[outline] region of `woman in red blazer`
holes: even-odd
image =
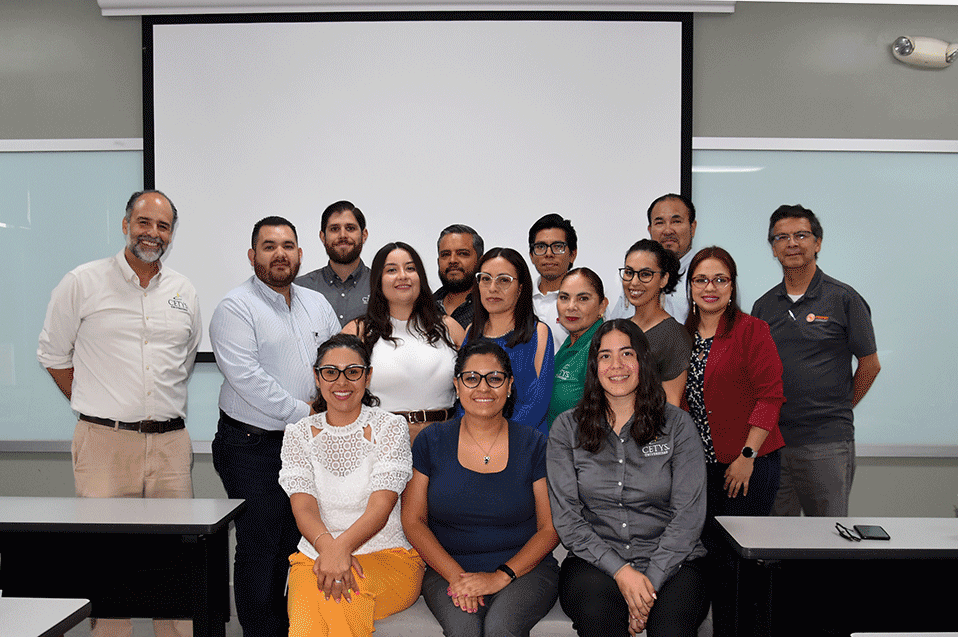
[[[719,515],[769,515],[778,487],[780,474],[779,450],[784,444],[778,425],[780,407],[784,402],[781,361],[767,323],[741,312],[736,301],[736,265],[728,252],[718,246],[699,250],[691,261],[687,278],[691,304],[686,327],[694,342],[683,405],[692,416],[699,430],[706,451],[708,517]]]

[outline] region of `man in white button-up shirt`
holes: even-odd
[[[193,448],[185,426],[187,389],[203,327],[195,289],[185,277],[163,266],[160,259],[170,243],[177,219],[176,208],[164,194],[156,190],[134,193],[128,203],[121,227],[128,244],[116,256],[84,264],[67,274],[53,292],[39,340],[38,361],[47,369],[79,417],[71,447],[77,497],[192,497],[191,469]],[[96,619],[93,628],[93,635],[129,635],[130,621],[121,619]],[[157,636],[192,635],[191,622],[156,620],[155,629]]]
[[[282,217],[267,217],[255,225],[248,257],[256,275],[228,293],[215,310],[210,325],[210,337],[217,364],[225,379],[219,395],[220,419],[212,447],[214,465],[230,498],[245,498],[247,507],[235,520],[236,536],[234,587],[238,618],[246,637],[286,637],[289,628],[283,592],[291,556],[300,538],[288,497],[279,484],[280,454],[285,427],[313,413],[311,402],[317,392],[313,371],[318,346],[341,329],[333,308],[321,293],[293,284],[302,258],[294,225]]]

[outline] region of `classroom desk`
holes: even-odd
[[[78,624],[91,613],[91,604],[89,600],[83,599],[18,598],[0,597],[0,634],[4,637],[59,637]]]
[[[244,507],[243,500],[205,499],[123,499],[0,497],[0,588],[6,596],[33,597],[90,598],[93,617],[137,617],[192,618],[196,637],[223,637],[229,614],[229,580],[228,525]]]
[[[717,517],[718,528],[726,544],[719,554],[721,586],[735,597],[732,610],[716,615],[715,635],[849,635],[854,632],[915,632],[954,631],[958,625],[954,578],[958,564],[958,518]],[[842,538],[835,529],[836,521],[851,529],[856,524],[879,524],[892,536],[889,541],[865,540],[854,542]]]

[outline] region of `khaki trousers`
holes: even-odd
[[[74,473],[76,496],[81,497],[112,498],[124,497],[143,498],[191,498],[193,494],[191,477],[192,459],[191,440],[186,429],[159,434],[147,434],[117,429],[80,420],[76,427],[71,450]],[[129,619],[98,619],[91,619],[92,637],[131,637],[133,628]],[[157,620],[153,621],[156,637],[192,637],[192,622],[188,620]]]

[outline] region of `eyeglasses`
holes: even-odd
[[[723,289],[728,287],[731,283],[731,278],[724,276],[718,276],[711,279],[703,276],[697,276],[690,280],[692,286],[698,289],[703,289],[708,286],[709,283],[712,283],[716,289]]]
[[[501,289],[508,289],[515,280],[517,278],[506,274],[501,274],[495,277],[487,273],[481,272],[476,273],[477,284],[484,287],[491,287],[494,283]]]
[[[644,283],[650,282],[656,274],[664,274],[664,271],[656,271],[646,268],[637,271],[628,267],[618,268],[619,275],[623,281],[632,281],[635,276],[638,275],[639,280]]]
[[[773,243],[778,243],[787,242],[791,239],[798,243],[802,243],[811,239],[814,238],[813,233],[805,231],[800,231],[792,234],[784,233],[777,234],[772,236]]]
[[[493,371],[483,375],[476,372],[461,372],[456,376],[465,387],[470,388],[475,388],[479,386],[480,382],[484,379],[488,387],[495,389],[501,387],[506,381],[508,377],[505,372],[499,371]]]
[[[538,242],[531,245],[532,253],[536,256],[544,256],[548,250],[551,250],[554,255],[561,255],[565,254],[568,248],[568,244],[565,242],[554,242],[550,244],[542,242]]]
[[[857,534],[840,523],[836,522],[835,526],[840,536],[847,540],[852,541],[861,541],[862,538],[857,535]]]
[[[368,366],[358,365],[349,365],[343,369],[330,365],[325,365],[314,368],[323,380],[327,382],[335,382],[343,373],[348,381],[356,381],[362,378],[368,369]]]

